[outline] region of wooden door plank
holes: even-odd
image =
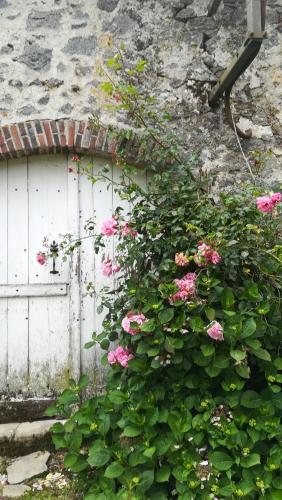
[[[27,163],[26,158],[19,160],[12,160],[8,162],[8,236],[7,240],[8,244],[8,284],[28,283],[28,186]],[[28,327],[28,298],[19,298],[15,299],[8,299],[8,384],[10,392],[28,391],[28,380],[29,376],[28,365],[28,338],[29,334]]]
[[[84,344],[90,340],[92,332],[96,331],[96,315],[95,310],[96,300],[95,295],[91,296],[88,291],[87,287],[90,282],[94,283],[95,266],[94,235],[89,238],[90,234],[85,228],[85,222],[88,220],[94,220],[94,212],[93,185],[86,175],[82,175],[80,179],[80,233],[82,238],[86,238],[82,242],[80,253],[81,257],[81,276],[80,280],[81,292],[81,371],[88,374],[91,379],[97,364],[95,349],[84,350]]]
[[[67,295],[67,283],[43,284],[36,284],[2,285],[0,283],[0,299],[4,298],[27,297],[39,297],[58,296]]]
[[[7,284],[7,263],[8,259],[7,238],[7,162],[1,162],[0,165],[0,284]],[[0,352],[0,391],[3,392],[7,390],[8,353],[8,300],[5,298],[0,298],[0,343],[1,347]]]
[[[113,287],[113,279],[104,276],[101,267],[103,259],[108,257],[113,259],[114,247],[114,237],[109,237],[105,238],[106,248],[95,255],[95,264],[94,285],[97,295],[97,299],[95,303],[95,321],[97,334],[101,332],[103,327],[102,324],[106,311],[101,314],[96,313],[100,304],[100,300],[99,296],[104,286]],[[95,234],[100,234],[103,221],[113,216],[113,197],[114,195],[112,186],[107,187],[107,182],[100,180],[93,185],[93,203],[95,214]],[[98,345],[94,347],[95,365],[94,373],[96,389],[97,391],[104,383],[106,369],[101,364],[100,359],[104,352]],[[105,166],[105,159],[98,158],[94,158],[93,170],[94,178]],[[113,178],[113,169],[112,164],[107,164],[109,170],[108,177]]]
[[[56,389],[57,383],[61,376],[63,370],[68,370],[69,360],[68,305],[68,300],[58,297],[56,292],[66,292],[66,287],[62,287],[59,283],[62,279],[68,279],[68,264],[62,260],[60,254],[56,262],[56,269],[60,272],[56,274],[50,274],[52,265],[49,261],[46,266],[40,266],[36,261],[36,254],[44,237],[48,238],[49,242],[53,240],[59,241],[59,235],[68,233],[67,220],[67,166],[63,156],[53,157],[34,157],[29,160],[29,239],[30,243],[29,264],[29,275],[30,287],[38,281],[50,284],[43,287],[49,292],[47,297],[34,297],[30,300],[29,329],[29,345],[30,385],[31,393],[40,396],[52,394]],[[35,291],[37,289],[40,293],[40,283],[34,286]]]
[[[70,278],[69,301],[69,318],[70,340],[70,360],[72,376],[77,379],[80,377],[81,371],[81,319],[80,296],[80,255],[79,251],[75,251],[70,257]],[[74,240],[80,238],[80,222],[79,215],[80,195],[79,191],[80,187],[80,177],[74,172],[69,172],[68,177],[68,230]]]

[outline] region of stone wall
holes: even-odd
[[[115,123],[116,117],[106,109],[97,88],[100,80],[99,67],[109,54],[108,43],[111,39],[116,46],[123,41],[131,59],[141,57],[149,60],[151,70],[148,75],[147,84],[163,103],[173,111],[173,126],[183,134],[189,147],[201,151],[203,168],[217,173],[218,186],[224,186],[232,180],[247,177],[247,171],[233,131],[224,123],[222,109],[212,110],[207,103],[208,92],[241,44],[246,30],[245,0],[224,0],[216,18],[208,18],[206,14],[207,0],[0,0],[0,126],[30,120],[50,120],[63,119],[86,120],[93,110],[99,112],[104,123]],[[281,161],[282,157],[282,105],[281,101],[282,73],[282,0],[268,0],[267,17],[267,38],[257,59],[237,83],[233,93],[233,102],[243,129],[252,127],[253,139],[241,141],[247,154],[259,158],[255,166],[267,182],[282,181]],[[119,123],[125,121],[121,114]]]

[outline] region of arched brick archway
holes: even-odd
[[[61,119],[57,120],[36,120],[13,124],[0,127],[0,161],[4,160],[32,155],[49,154],[68,152],[91,154],[106,156],[112,155],[116,148],[117,144],[117,137],[110,130],[105,127],[101,127],[97,129],[92,128],[88,122],[68,119]]]

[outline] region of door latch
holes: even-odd
[[[50,270],[50,274],[57,274],[60,272],[56,270],[56,259],[58,256],[58,244],[57,244],[54,239],[52,243],[50,246],[50,251],[52,258],[52,263],[53,267],[51,271]]]

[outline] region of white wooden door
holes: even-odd
[[[98,299],[87,294],[87,285],[91,281],[98,293],[104,285],[113,285],[113,280],[102,275],[101,268],[102,255],[95,255],[93,238],[83,239],[80,251],[64,261],[60,253],[56,263],[59,274],[50,274],[52,267],[50,260],[45,267],[36,262],[36,253],[42,249],[42,238],[59,241],[60,235],[69,233],[75,238],[88,236],[84,228],[86,220],[95,218],[95,234],[99,233],[103,220],[112,216],[116,207],[122,205],[127,213],[130,207],[123,201],[119,200],[115,192],[103,182],[90,183],[86,176],[79,176],[69,172],[67,156],[57,155],[0,162],[0,393],[10,396],[37,397],[55,395],[65,387],[70,376],[78,378],[81,373],[89,373],[92,389],[97,392],[104,383],[104,371],[100,363],[101,352],[98,347],[87,351],[82,346],[91,339],[92,331],[101,332],[102,316],[97,314]],[[92,158],[94,177],[108,162],[104,159]],[[117,181],[120,175],[119,169],[109,164],[109,177]],[[106,254],[113,257],[115,238],[109,238]],[[145,183],[145,177],[141,172],[135,180],[140,183]]]
[[[58,241],[59,235],[76,230],[78,217],[75,193],[78,193],[77,182],[68,172],[67,158],[62,156],[34,157],[0,163],[0,328],[0,391],[10,395],[37,396],[47,396],[61,390],[69,377],[72,363],[70,314],[74,297],[70,297],[71,278],[76,279],[72,276],[70,263],[58,258],[56,264],[59,274],[50,274],[51,263],[41,267],[36,260],[36,253],[42,249],[42,241],[44,237]]]

